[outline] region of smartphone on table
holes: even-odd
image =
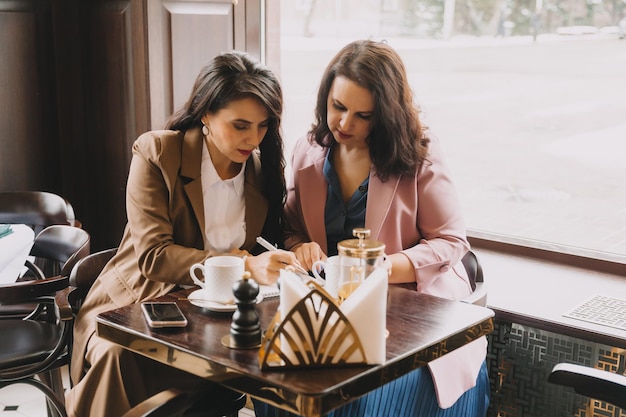
[[[149,326],[153,328],[178,327],[184,327],[188,324],[187,320],[178,306],[175,302],[143,302],[141,306]]]

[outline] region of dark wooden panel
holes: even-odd
[[[181,1],[148,1],[150,68],[151,114],[152,129],[160,129],[169,115],[186,101],[199,70],[213,57],[221,52],[234,49],[234,9],[246,7],[241,4],[234,6],[232,0],[214,0],[201,2]]]
[[[53,40],[51,1],[13,1],[0,3],[0,92],[0,166],[0,190],[36,190],[59,191],[61,185],[56,114],[54,82],[55,78],[52,41]]]
[[[46,190],[61,194],[72,202],[78,219],[92,236],[92,249],[98,250],[118,245],[126,222],[125,207],[125,189],[132,143],[139,134],[153,128],[161,128],[166,119],[187,97],[200,67],[219,52],[234,48],[238,36],[239,49],[247,49],[247,34],[244,29],[234,30],[236,20],[245,27],[248,1],[216,0],[202,1],[156,0],[0,0],[0,163],[0,189]]]
[[[88,149],[90,168],[97,173],[92,180],[94,187],[90,187],[91,217],[88,226],[90,230],[98,230],[98,236],[106,247],[118,245],[125,222],[125,187],[130,156],[130,148],[135,136],[134,121],[134,107],[132,103],[132,43],[130,39],[130,2],[111,2],[98,3],[90,9],[85,16],[89,44],[85,51],[88,85],[85,86],[87,107],[98,110],[85,113],[86,127],[85,137],[88,141]]]
[[[118,245],[126,222],[125,205],[125,189],[132,143],[139,133],[148,129],[148,106],[145,59],[143,8],[141,0],[127,1],[102,0],[87,2],[68,2],[69,8],[59,11],[59,20],[66,24],[59,31],[59,49],[63,51],[63,59],[60,65],[59,90],[68,93],[60,100],[65,104],[59,118],[67,160],[70,168],[65,179],[68,197],[73,201],[84,228],[92,234],[92,248],[98,250]]]

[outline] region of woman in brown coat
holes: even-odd
[[[201,70],[188,101],[167,123],[166,130],[146,132],[135,141],[128,179],[126,207],[128,221],[117,254],[105,267],[89,293],[75,323],[71,376],[74,386],[65,396],[69,417],[119,416],[144,399],[165,388],[175,387],[188,390],[211,389],[219,396],[228,395],[225,390],[202,379],[136,355],[95,335],[95,316],[100,312],[161,296],[183,285],[193,285],[188,271],[190,266],[216,254],[228,253],[244,257],[246,268],[258,282],[269,284],[277,279],[279,270],[287,264],[296,264],[295,254],[283,250],[257,253],[255,238],[261,235],[274,242],[282,243],[283,206],[285,195],[283,144],[280,132],[280,121],[282,110],[282,90],[275,75],[243,53],[232,52],[219,55]]]

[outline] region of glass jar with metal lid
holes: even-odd
[[[352,265],[349,272],[350,276],[340,276],[340,283],[350,282],[350,288],[354,289],[377,268],[383,265],[385,258],[385,244],[379,241],[367,239],[370,235],[370,230],[366,228],[355,228],[352,233],[357,239],[349,239],[341,241],[337,245],[338,254],[342,260],[342,264],[347,264]],[[345,298],[351,291],[343,297],[340,294],[340,298]]]

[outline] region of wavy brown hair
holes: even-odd
[[[335,142],[328,126],[327,119],[328,96],[332,85],[337,76],[343,76],[371,92],[374,100],[374,110],[372,120],[372,130],[367,139],[371,158],[378,176],[385,182],[390,176],[414,175],[419,167],[427,158],[429,140],[426,134],[427,127],[420,122],[419,109],[413,101],[413,93],[409,84],[404,64],[395,50],[385,43],[366,40],[351,42],[341,49],[329,63],[323,75],[318,92],[315,113],[315,119],[309,132],[310,139],[325,147],[332,147]]]
[[[244,52],[235,51],[219,54],[202,68],[193,86],[191,95],[185,105],[170,117],[165,126],[166,129],[185,131],[189,129],[202,127],[202,117],[208,113],[215,113],[233,101],[251,97],[259,101],[267,110],[269,117],[268,131],[259,146],[263,178],[263,193],[269,203],[269,210],[263,232],[264,237],[282,246],[283,239],[282,230],[284,222],[284,205],[286,194],[286,186],[284,174],[285,162],[280,124],[283,107],[282,87],[274,73]]]

